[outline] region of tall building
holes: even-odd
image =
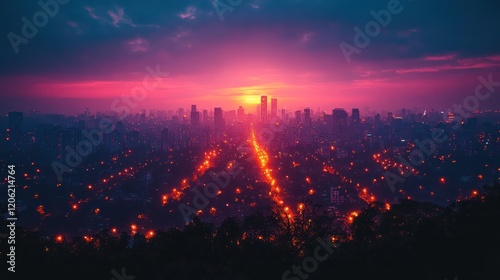
[[[296,124],[300,124],[301,122],[301,111],[299,110],[297,111],[295,111],[295,122]]]
[[[260,111],[261,116],[261,122],[267,123],[267,96],[261,96],[261,108],[260,106],[261,112]]]
[[[216,130],[218,130],[222,129],[223,125],[223,113],[222,108],[214,108],[214,126]]]
[[[337,108],[333,110],[332,115],[333,115],[334,127],[338,128],[347,126],[347,122],[348,116],[347,112],[343,109],[339,108]]]
[[[312,122],[311,117],[311,110],[310,108],[306,108],[305,110],[304,108],[304,125],[309,126],[310,126]]]
[[[208,118],[209,120],[208,115],[208,110],[203,110],[203,122],[204,124],[208,123]]]
[[[241,106],[240,105],[237,111],[237,118],[239,121],[243,121],[245,117],[244,108]]]
[[[277,104],[278,102],[277,98],[272,98],[271,101],[271,116],[272,118],[276,118],[277,116],[278,110],[278,106]]]
[[[200,114],[201,113],[197,112],[196,105],[191,105],[191,110],[190,117],[191,125],[199,125],[200,123]]]
[[[358,108],[353,108],[352,111],[351,119],[352,117],[352,122],[357,123],[361,122],[360,121],[360,112]]]

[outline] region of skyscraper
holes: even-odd
[[[305,110],[304,108],[304,125],[306,126],[310,126],[312,121],[311,118],[311,110],[310,108],[306,108]]]
[[[261,122],[267,123],[267,96],[261,96]]]
[[[200,123],[200,114],[201,113],[197,112],[196,105],[192,105],[191,107],[191,111],[190,115],[191,125],[199,125]]]
[[[240,105],[237,111],[237,118],[239,121],[243,121],[245,116],[244,110],[245,109],[241,106]]]
[[[208,118],[209,120],[208,115],[208,110],[204,109],[206,110],[203,110],[203,115],[202,120],[204,124],[208,123]]]
[[[216,130],[218,130],[222,129],[223,125],[223,115],[222,108],[214,108],[214,126]]]
[[[358,108],[353,108],[352,111],[352,116],[351,114],[352,122],[355,123],[359,123],[360,121],[360,112]]]
[[[333,110],[333,117],[334,125],[336,128],[343,127],[347,126],[347,121],[348,117],[347,113],[344,109],[338,108],[337,108]]]
[[[272,118],[276,118],[277,116],[278,108],[278,104],[277,106],[278,101],[277,98],[272,98],[271,101],[271,116]]]
[[[299,110],[295,111],[295,122],[296,124],[300,124],[301,122],[301,112],[302,111]]]

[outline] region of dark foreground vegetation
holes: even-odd
[[[71,280],[86,279],[144,280],[210,279],[225,280],[249,279],[253,280],[278,279],[426,279],[500,279],[500,184],[486,187],[474,197],[445,207],[407,200],[391,205],[390,209],[384,204],[374,203],[362,211],[347,228],[341,229],[330,214],[313,205],[307,205],[293,223],[284,220],[276,210],[263,211],[240,220],[233,218],[227,219],[218,227],[196,219],[182,229],[169,229],[156,232],[152,238],[138,234],[132,237],[125,233],[115,235],[105,229],[92,237],[75,238],[71,241],[42,237],[41,233],[27,229],[18,229],[16,237],[16,273],[8,273],[5,261],[1,279],[58,279]],[[0,243],[2,260],[6,257],[7,244]]]

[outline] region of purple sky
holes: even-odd
[[[80,113],[87,106],[92,112],[111,110],[113,102],[134,91],[148,74],[147,67],[170,73],[160,80],[150,80],[147,96],[136,103],[135,109],[149,109],[188,108],[192,103],[207,109],[215,107],[234,109],[241,105],[253,112],[261,94],[279,98],[279,107],[292,110],[305,107],[318,108],[329,111],[337,107],[352,107],[395,110],[401,108],[446,109],[474,94],[480,76],[492,75],[494,81],[500,81],[500,39],[497,16],[499,4],[493,1],[409,1],[351,1],[245,0],[223,13],[223,21],[209,0],[201,1],[88,1],[69,1],[66,5],[58,4],[58,10],[26,43],[11,43],[13,36],[23,37],[23,16],[33,23],[33,15],[43,9],[34,1],[10,1],[2,11],[0,28],[5,37],[0,46],[0,111],[25,110],[29,107],[43,112]],[[355,47],[355,27],[362,29],[374,18],[370,11],[388,10],[388,4],[398,9],[366,46],[362,47],[347,60],[339,45],[345,43]],[[499,88],[487,101],[481,101],[479,109],[500,109]],[[228,5],[239,1],[220,0]]]

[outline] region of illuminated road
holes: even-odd
[[[260,169],[266,182],[269,184],[270,188],[268,194],[272,201],[278,205],[284,218],[293,219],[294,214],[291,208],[285,203],[282,189],[278,185],[276,180],[273,176],[273,172],[269,165],[269,157],[267,153],[259,144],[256,137],[253,128],[251,134],[251,140],[255,152],[257,157],[260,164]],[[298,205],[299,210],[304,206],[301,204]]]

